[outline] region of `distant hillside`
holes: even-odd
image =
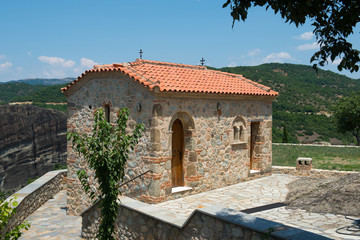
[[[0,84],[0,105],[6,104],[8,103],[29,102],[34,105],[39,106],[43,108],[47,108],[59,110],[65,112],[67,111],[66,101],[66,97],[61,93],[61,88],[67,85],[66,84],[56,85],[48,85],[50,86],[42,85],[31,85],[26,83],[16,82],[10,82],[8,83]]]
[[[36,92],[38,90],[45,87],[45,85],[30,85],[25,83],[21,83],[16,82],[12,83],[8,83],[0,84],[0,102],[7,103],[11,101],[13,99],[17,97],[26,96]]]
[[[61,84],[63,85],[58,85],[46,86],[36,91],[24,96],[15,97],[10,101],[15,102],[26,102],[28,101],[40,103],[44,103],[48,102],[55,103],[65,103],[66,99],[65,95],[61,93],[61,88],[66,86],[66,84]]]
[[[319,69],[317,73],[311,66],[291,64],[270,63],[257,66],[240,67],[227,67],[216,70],[232,73],[241,74],[245,77],[270,87],[279,93],[279,97],[274,101],[273,108],[273,142],[281,142],[283,134],[283,126],[286,125],[290,135],[289,138],[290,142],[294,142],[309,143],[323,141],[330,142],[333,144],[337,144],[353,142],[355,138],[338,133],[331,117],[331,109],[338,99],[344,96],[349,96],[352,92],[356,92],[360,91],[360,80],[356,80],[330,71],[326,71]]]
[[[353,92],[360,91],[360,80],[356,80],[330,71],[326,71],[319,69],[317,73],[311,66],[291,64],[270,63],[257,66],[239,67],[226,67],[218,70],[232,73],[241,74],[245,77],[270,87],[280,93],[274,104],[274,109],[292,112],[318,112],[323,111],[328,112],[333,104],[335,104],[337,100],[343,96],[348,96]]]
[[[23,79],[14,81],[10,81],[6,83],[26,83],[32,85],[59,85],[63,84],[68,83],[74,80],[74,78],[52,79],[45,79],[38,78],[34,79]]]

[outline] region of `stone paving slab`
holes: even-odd
[[[271,176],[257,179],[206,192],[185,197],[157,204],[153,204],[158,207],[162,207],[185,217],[188,217],[196,209],[200,209],[206,207],[217,206],[221,206],[239,211],[247,209],[284,201],[288,190],[286,185],[300,177],[282,174],[274,174]],[[359,237],[355,237],[337,234],[335,230],[340,227],[344,226],[351,225],[352,221],[347,219],[342,215],[325,214],[311,213],[304,210],[300,210],[286,209],[286,206],[272,209],[259,212],[253,213],[251,215],[280,223],[325,236],[334,239],[359,239]]]
[[[44,204],[26,219],[32,224],[29,230],[24,232],[20,239],[29,240],[61,240],[65,239],[70,240],[81,240],[81,226],[82,222],[81,217],[75,216],[70,216],[66,215],[66,191],[64,190],[56,194],[53,199],[51,199]]]

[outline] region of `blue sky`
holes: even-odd
[[[279,15],[274,15],[271,10],[267,11],[263,8],[251,8],[246,22],[237,22],[233,28],[229,9],[223,9],[222,5],[226,0],[184,0],[180,1],[166,0],[139,0],[135,1],[109,0],[64,0],[60,1],[38,0],[18,0],[16,1],[2,1],[0,9],[0,81],[6,81],[27,78],[53,78],[76,77],[95,64],[105,64],[134,61],[139,56],[138,51],[143,49],[143,59],[198,65],[202,57],[206,60],[205,64],[214,67],[258,65],[267,62],[282,62],[310,65],[309,59],[317,48],[310,23],[298,28],[285,22]],[[360,49],[359,34],[351,38],[355,48]],[[360,78],[360,72],[354,73],[344,71],[340,73],[353,78]],[[336,71],[336,64],[330,64],[323,69]]]

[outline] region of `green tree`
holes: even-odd
[[[288,135],[288,132],[286,124],[283,124],[283,137],[282,142],[284,143],[288,143],[289,142],[288,137],[289,133]]]
[[[292,1],[286,0],[226,0],[223,8],[230,6],[234,26],[235,21],[246,20],[249,8],[256,6],[264,6],[268,9],[271,8],[276,15],[279,12],[282,18],[287,22],[293,23],[297,27],[304,24],[307,21],[311,21],[314,28],[313,32],[321,49],[311,57],[311,62],[315,62],[314,67],[315,69],[318,63],[321,67],[328,63],[329,59],[333,61],[337,58],[342,59],[338,66],[339,70],[345,69],[351,72],[359,70],[360,54],[359,50],[352,48],[352,44],[346,40],[352,34],[357,23],[360,22],[360,0],[305,0]]]
[[[16,200],[16,196],[12,198],[9,198],[9,200],[5,200],[1,195],[0,197],[0,239],[3,240],[15,240],[21,237],[23,229],[27,230],[30,228],[30,224],[26,221],[16,226],[9,228],[8,224],[11,219],[16,213],[16,208],[18,204]]]
[[[89,194],[92,200],[100,200],[101,216],[101,223],[99,227],[98,238],[102,240],[114,239],[114,224],[117,217],[119,204],[117,201],[120,191],[118,187],[125,175],[124,169],[130,149],[133,150],[139,139],[144,128],[143,124],[136,124],[132,134],[128,134],[126,130],[129,113],[129,109],[120,109],[118,113],[116,123],[114,127],[105,120],[104,114],[102,109],[95,110],[95,119],[92,136],[81,135],[76,132],[68,132],[68,140],[72,140],[72,144],[77,151],[82,155],[87,162],[90,169],[94,171],[96,180],[99,183],[98,192],[96,192],[89,186],[88,176],[91,174],[83,169],[78,171],[77,173],[85,192]]]
[[[335,121],[339,131],[344,133],[349,132],[356,138],[357,146],[360,146],[360,92],[351,96],[340,99],[335,107],[334,114]]]

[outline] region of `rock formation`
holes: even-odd
[[[4,105],[0,107],[0,191],[15,190],[25,185],[29,179],[34,179],[53,169],[55,164],[66,164],[66,148],[67,144],[66,137],[66,114],[59,111],[42,108],[30,105]]]

